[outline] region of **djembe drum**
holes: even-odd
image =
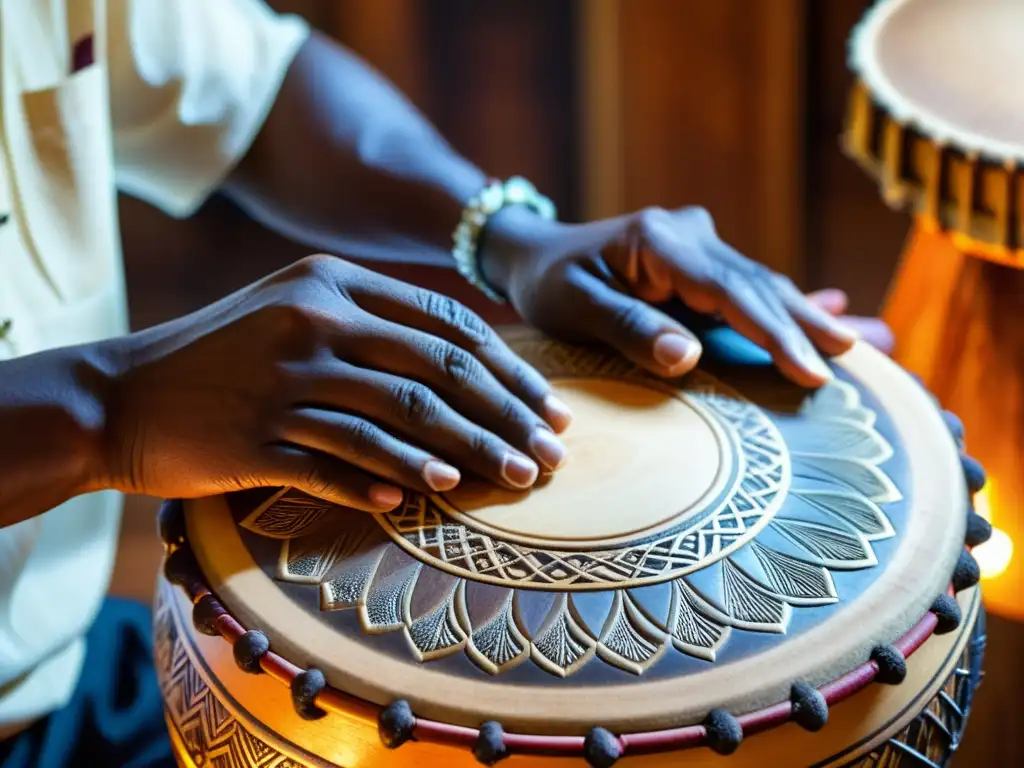
[[[986,492],[995,523],[1020,536],[1024,526],[1009,515],[1024,507],[1024,226],[1024,82],[1024,4],[1018,0],[883,0],[872,7],[850,39],[850,65],[858,80],[851,94],[844,144],[848,152],[879,182],[883,198],[893,207],[910,209],[916,222],[887,299],[884,315],[896,338],[895,359],[921,377],[931,391],[962,417],[973,439],[972,449],[995,481]],[[986,584],[986,601],[1021,617],[1019,586],[1024,578],[1024,560],[1018,557],[1003,576]]]
[[[610,353],[567,347],[521,329],[505,332],[512,347],[547,376],[575,414],[567,466],[526,494],[514,494],[467,480],[451,494],[409,494],[397,510],[379,516],[343,509],[283,488],[163,505],[159,527],[168,552],[156,602],[156,659],[172,740],[181,766],[465,766],[477,764],[610,766],[620,757],[637,766],[716,765],[725,753],[736,766],[895,765],[917,753],[942,766],[959,738],[980,672],[982,628],[977,566],[968,550],[985,536],[985,523],[969,511],[969,493],[984,483],[980,467],[958,453],[956,419],[945,418],[923,388],[886,357],[862,343],[835,362],[836,381],[812,393],[785,382],[759,350],[723,328],[709,332],[700,369],[673,383],[656,379]]]

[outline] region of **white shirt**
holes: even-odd
[[[0,321],[11,320],[10,331],[0,343],[0,359],[120,335],[128,330],[115,194],[118,187],[180,217],[192,213],[218,185],[251,144],[275,98],[285,72],[309,31],[301,19],[276,15],[258,0],[0,0],[0,222],[0,279]],[[120,519],[121,497],[111,492],[80,497],[34,519],[0,529],[0,738],[66,704],[76,686],[84,654],[84,636],[108,588]],[[93,63],[74,71],[74,50],[87,50],[92,37]]]

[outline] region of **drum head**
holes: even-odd
[[[851,44],[851,67],[885,107],[899,121],[913,125],[936,141],[951,144],[966,152],[975,152],[1000,160],[1024,160],[1024,79],[1018,76],[1024,69],[1024,4],[1018,0],[884,0],[873,7],[854,34]]]
[[[964,539],[967,497],[956,447],[930,397],[890,360],[863,344],[835,362],[836,381],[813,393],[786,383],[759,351],[726,330],[709,335],[701,370],[673,383],[657,380],[609,353],[566,347],[524,330],[506,332],[510,345],[548,377],[576,414],[566,437],[571,456],[565,468],[527,494],[506,493],[469,480],[453,494],[410,495],[395,512],[376,516],[335,507],[291,490],[261,491],[192,502],[187,508],[188,539],[211,588],[242,625],[265,631],[275,652],[302,668],[318,667],[334,687],[379,705],[406,698],[418,715],[472,727],[491,718],[518,732],[584,734],[596,724],[621,731],[651,730],[700,721],[714,707],[740,714],[786,699],[795,680],[822,685],[866,661],[873,647],[900,638],[946,589]]]

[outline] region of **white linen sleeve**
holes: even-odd
[[[176,218],[192,214],[220,184],[249,149],[270,110],[293,58],[310,33],[307,24],[298,17],[277,14],[260,0],[108,0],[107,48],[110,73],[110,95],[117,187],[156,206]]]

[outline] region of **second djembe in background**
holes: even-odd
[[[1024,543],[1024,172],[1024,82],[1015,74],[1024,71],[1024,3],[1009,0],[883,0],[866,15],[851,39],[850,64],[858,79],[851,96],[844,148],[877,180],[886,203],[913,211],[915,222],[883,311],[897,339],[896,358],[966,422],[972,450],[989,471],[990,483],[977,505],[996,527],[992,541],[977,554],[987,572],[986,601],[994,611],[1013,618],[1024,618],[1024,562],[1012,547]]]

